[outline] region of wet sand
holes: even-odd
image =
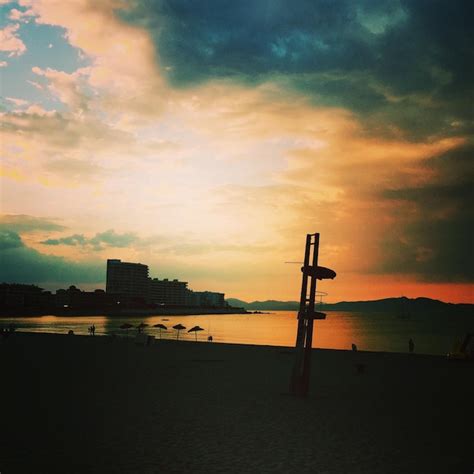
[[[442,357],[400,354],[314,350],[310,394],[305,400],[288,395],[288,385],[293,359],[292,349],[275,347],[160,341],[151,346],[137,346],[130,341],[107,338],[18,333],[0,342],[0,353],[2,364],[0,469],[1,473],[239,473],[378,473],[472,473],[474,469],[474,364],[449,361]],[[355,364],[365,364],[365,372],[358,375]]]

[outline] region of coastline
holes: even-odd
[[[96,316],[117,317],[141,317],[160,316],[164,315],[169,316],[205,315],[210,314],[253,314],[242,308],[226,308],[204,307],[197,308],[189,307],[174,307],[172,308],[166,308],[144,309],[139,308],[133,309],[126,309],[118,311],[107,308],[96,308],[88,310],[84,310],[48,308],[43,310],[34,310],[30,311],[26,310],[17,311],[4,311],[0,312],[0,318],[11,318],[34,317],[52,316],[67,317],[92,317]]]
[[[305,400],[289,396],[288,385],[294,354],[292,348],[163,340],[149,346],[136,346],[131,339],[121,338],[22,333],[15,333],[0,342],[0,355],[6,363],[2,375],[7,382],[2,393],[4,433],[8,433],[1,468],[7,472],[57,472],[80,473],[137,472],[223,472],[332,473],[351,472],[368,474],[472,472],[472,428],[466,420],[474,397],[474,366],[440,357],[390,353],[376,353],[313,349],[310,394]],[[364,373],[357,373],[356,364],[364,364]]]

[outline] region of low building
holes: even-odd
[[[0,308],[34,308],[46,306],[51,300],[51,292],[44,292],[43,289],[35,285],[12,283],[2,283],[0,286]]]
[[[206,291],[196,291],[188,290],[187,299],[187,305],[192,306],[201,307],[205,307],[222,308],[226,306],[226,303],[224,298],[225,294],[221,293]]]
[[[164,279],[162,280],[155,278],[153,279],[149,279],[148,299],[151,303],[161,305],[163,304],[168,305],[178,305],[183,306],[186,304],[187,286],[188,282],[181,282],[176,279],[172,280]]]
[[[56,290],[55,299],[55,305],[59,308],[82,309],[104,309],[115,303],[114,299],[112,295],[107,295],[104,290],[98,289],[91,292],[82,291],[73,285],[66,289],[60,289]]]

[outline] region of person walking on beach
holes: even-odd
[[[93,337],[95,334],[95,325],[93,324],[91,328],[91,331]]]
[[[415,346],[414,342],[412,338],[410,338],[408,342],[409,348],[409,353],[413,353],[414,351]]]

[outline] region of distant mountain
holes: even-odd
[[[437,300],[421,297],[413,299],[405,297],[391,298],[369,301],[341,302],[333,304],[329,304],[323,305],[323,308],[329,310],[352,311],[385,311],[403,313],[411,313],[432,311],[459,310],[474,310],[474,305],[468,304],[459,304],[447,303]]]
[[[402,314],[417,313],[417,312],[442,311],[450,310],[455,311],[470,311],[474,314],[474,304],[460,304],[446,303],[441,301],[423,297],[412,299],[403,297],[366,301],[346,301],[330,304],[323,304],[320,308],[324,310],[355,311],[374,311],[394,312]],[[299,302],[295,301],[277,301],[273,300],[261,301],[254,301],[250,303],[238,299],[230,298],[226,300],[231,306],[238,307],[242,307],[248,310],[298,310]]]
[[[258,301],[250,302],[250,303],[237,299],[231,298],[227,299],[228,304],[234,307],[242,307],[248,310],[297,310],[299,306],[299,303],[295,301],[274,301],[276,300]]]

